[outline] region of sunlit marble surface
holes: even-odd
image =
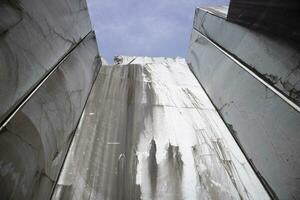
[[[187,199],[191,200],[208,199],[269,199],[269,197],[222,120],[187,65],[184,59],[178,58],[125,57],[119,56],[120,62],[116,65],[102,67],[93,88],[79,126],[54,193],[53,200],[66,200],[70,199],[93,200],[99,199],[114,200],[154,199],[161,200],[180,200]]]

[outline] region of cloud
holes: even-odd
[[[191,0],[133,0],[129,1],[119,0],[88,0],[88,5],[93,27],[96,32],[98,43],[100,48],[100,52],[108,61],[112,61],[113,56],[118,55],[134,55],[157,56],[166,56],[173,57],[178,56],[185,57],[187,51],[192,25],[194,10],[199,4],[204,5],[221,5],[228,4],[228,0],[201,1]]]

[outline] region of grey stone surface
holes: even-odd
[[[213,15],[215,15],[222,18],[226,19],[227,17],[229,7],[227,6],[209,6],[207,7],[201,7],[201,10],[208,12]],[[196,8],[196,12],[198,12],[197,10]]]
[[[278,0],[230,0],[230,7],[228,15],[228,20],[256,30],[263,31],[271,35],[276,35],[282,38],[285,38],[297,43],[299,48],[300,42],[300,29],[299,25],[300,17],[300,2],[297,0],[284,0],[286,1]]]
[[[119,60],[125,63],[131,62],[135,64],[102,66],[93,88],[79,126],[54,193],[52,200],[96,200],[100,199],[115,200],[133,200],[144,199],[163,200],[236,199],[269,199],[268,195],[227,128],[187,65],[183,58],[168,58],[136,57],[118,56]]]
[[[258,73],[271,84],[273,85],[295,102],[296,104],[300,105],[300,51],[289,45],[284,41],[277,38],[271,38],[259,33],[227,21],[223,18],[219,17],[197,7],[195,14],[194,23],[193,27],[221,46],[229,52],[243,61],[256,73]]]
[[[300,198],[299,187],[300,161],[300,138],[299,134],[300,126],[300,113],[294,109],[281,98],[256,79],[208,41],[195,30],[192,30],[188,60],[190,67],[217,108],[230,129],[232,133],[242,146],[248,157],[253,163],[255,167],[280,199],[296,199]],[[283,52],[284,47],[268,44],[268,39],[260,41],[256,40],[245,42],[244,40],[253,39],[254,33],[251,32],[240,35],[239,28],[221,19],[214,17],[210,17],[209,14],[201,13],[208,17],[203,19],[204,25],[220,31],[219,33],[209,30],[207,35],[215,39],[226,48],[235,52],[244,62],[252,62],[253,66],[260,70],[259,66],[265,66],[270,74],[280,73],[286,70],[282,65],[286,57],[269,57],[267,53],[276,52]],[[286,51],[293,62],[298,53]],[[260,53],[259,57],[255,57],[256,51]],[[232,32],[233,37],[226,34]],[[219,35],[219,40],[215,37]],[[278,69],[274,64],[278,64]],[[221,31],[220,28],[226,28]],[[251,52],[254,48],[255,52]]]
[[[18,0],[14,1],[6,0],[0,1],[0,97],[0,123],[8,114],[23,98],[45,75],[48,71],[54,67],[58,62],[69,50],[73,46],[77,43],[90,32],[91,28],[86,2],[81,0],[70,0],[66,1],[56,0]]]
[[[66,58],[59,66],[57,70],[50,76],[25,105],[12,119],[5,128],[1,131],[0,136],[0,199],[23,200],[32,199],[37,200],[48,199],[55,183],[67,150],[93,82],[96,76],[101,63],[94,34],[92,31]]]

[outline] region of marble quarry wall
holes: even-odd
[[[138,200],[142,199],[169,200],[183,200],[220,199],[224,200],[241,199],[270,199],[262,184],[209,99],[183,58],[147,57],[137,57],[119,56],[115,59],[118,64],[114,65],[103,65],[93,87],[81,120],[80,125],[76,131],[75,136],[53,196],[52,200],[102,199],[113,200]]]
[[[279,38],[270,37],[266,35],[227,21],[225,9],[212,8],[206,9],[196,8],[187,61],[194,74],[203,87],[237,141],[265,187],[273,198],[288,199],[296,199],[300,197],[299,187],[300,161],[299,131],[300,127],[300,70],[299,66],[300,60],[300,52]]]
[[[96,76],[101,65],[101,59],[98,52],[95,35],[92,30],[86,3],[85,1],[77,0],[62,1],[32,0],[8,1],[0,1],[0,132],[0,199],[49,199],[57,179],[63,162],[89,93]]]
[[[227,19],[231,21],[258,31],[278,36],[286,39],[291,41],[292,43],[296,43],[296,46],[300,47],[300,25],[299,27],[300,15],[299,11],[300,7],[300,2],[297,0],[284,0],[286,1],[278,0],[230,0],[229,9]]]
[[[110,65],[99,55],[95,34],[92,29],[85,0],[2,0],[0,4],[0,199],[21,200],[38,200],[99,199],[122,200],[157,199],[169,200],[232,199],[299,199],[300,149],[300,52],[283,37],[271,36],[260,31],[264,21],[256,28],[246,23],[254,15],[250,10],[244,16],[239,12],[250,4],[243,5],[237,0],[232,0],[229,7],[196,8],[187,61],[181,58],[116,56],[114,65]],[[298,37],[290,37],[299,30],[295,25],[292,34],[284,35],[296,41]],[[287,27],[282,26],[278,34]],[[274,15],[271,9],[267,14]]]

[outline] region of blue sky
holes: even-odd
[[[107,61],[111,63],[114,56],[119,55],[144,56],[161,56],[174,57],[178,56],[182,57],[186,57],[189,42],[195,8],[200,6],[219,5],[227,5],[230,0],[141,0],[87,0],[91,19],[97,37],[98,45],[100,49],[100,53]]]

